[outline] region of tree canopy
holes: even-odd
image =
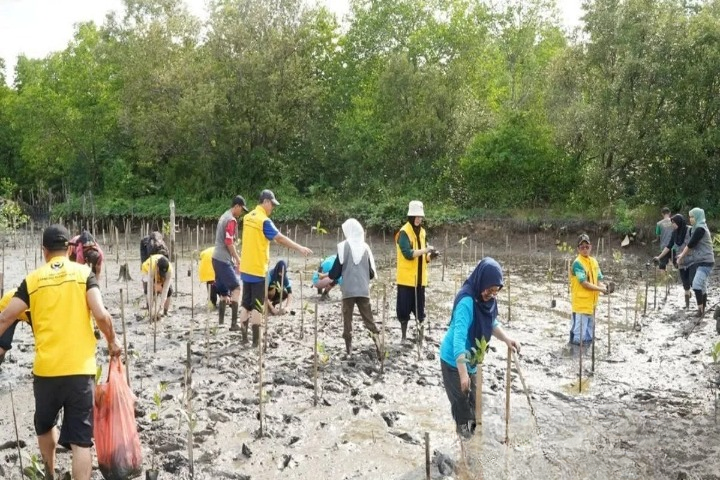
[[[0,173],[5,192],[16,197],[49,196],[61,202],[89,193],[99,198],[131,201],[147,197],[175,197],[203,204],[241,192],[251,197],[268,186],[287,198],[313,198],[328,202],[364,201],[387,202],[414,197],[471,208],[610,206],[621,200],[629,205],[699,206],[720,213],[720,72],[720,0],[589,0],[584,3],[583,29],[564,32],[552,0],[353,0],[348,19],[338,19],[322,7],[309,7],[304,0],[210,0],[207,21],[193,17],[181,0],[126,0],[124,16],[109,15],[103,25],[80,23],[67,47],[42,59],[19,57],[13,87],[5,86],[4,63],[0,60]]]

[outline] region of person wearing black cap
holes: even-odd
[[[583,234],[578,237],[578,255],[573,263],[570,275],[571,288],[572,320],[570,332],[570,343],[578,345],[582,342],[589,343],[593,341],[593,328],[595,308],[598,302],[600,292],[607,294],[612,292],[612,284],[606,286],[599,281],[604,278],[596,259],[590,255],[592,246],[588,235]]]
[[[163,315],[167,315],[170,306],[172,294],[172,283],[173,271],[172,266],[167,258],[163,255],[159,254],[155,254],[150,256],[142,265],[141,269],[142,273],[143,290],[146,294],[148,307],[151,320],[155,321],[159,319],[160,313],[160,306],[163,306]]]
[[[26,309],[30,310],[35,341],[35,357],[33,366],[35,406],[34,424],[45,469],[52,476],[55,468],[55,453],[58,443],[72,450],[72,477],[77,480],[90,480],[92,471],[93,397],[97,369],[95,357],[97,340],[94,335],[91,313],[107,341],[110,356],[119,356],[122,350],[117,342],[110,315],[105,308],[95,275],[88,266],[72,262],[66,257],[70,235],[62,225],[51,225],[43,231],[43,253],[46,263],[26,276],[7,306],[0,314],[0,336]],[[59,435],[55,427],[61,408],[63,412],[63,422]]]
[[[238,307],[241,291],[241,285],[236,273],[239,273],[240,257],[235,246],[235,240],[237,236],[237,220],[247,209],[245,199],[237,194],[232,200],[230,209],[224,212],[219,219],[216,230],[215,247],[212,254],[212,264],[215,274],[215,288],[220,299],[218,308],[219,324],[223,324],[227,302],[229,297],[231,310],[231,322],[230,331],[239,331],[238,320]]]
[[[276,206],[280,205],[272,191],[264,189],[260,194],[258,206],[245,216],[243,220],[242,247],[242,256],[243,260],[240,267],[240,272],[243,285],[240,320],[242,324],[243,338],[243,344],[247,341],[248,320],[252,324],[253,346],[258,346],[259,330],[262,321],[262,310],[266,299],[265,283],[269,265],[270,253],[270,242],[274,241],[288,248],[293,249],[306,256],[312,253],[310,249],[296,243],[279,232],[269,217]],[[256,305],[261,306],[259,311]]]

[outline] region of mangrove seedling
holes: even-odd
[[[484,337],[480,339],[475,339],[475,347],[471,348],[470,352],[465,352],[465,358],[460,360],[461,361],[473,367],[477,367],[476,380],[475,416],[477,425],[482,425],[482,389],[483,377],[482,366],[487,348],[488,344]]]

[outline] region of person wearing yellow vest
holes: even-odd
[[[247,343],[248,320],[252,325],[253,347],[258,345],[259,331],[263,316],[262,311],[264,307],[266,297],[265,284],[269,265],[271,241],[295,250],[305,256],[312,254],[312,250],[293,241],[279,232],[269,217],[276,206],[280,205],[272,191],[266,189],[261,192],[258,206],[243,217],[243,224],[240,271],[241,279],[243,283],[240,319],[242,326],[242,342]]]
[[[402,337],[401,341],[405,341],[410,314],[413,313],[418,324],[420,333],[425,316],[425,289],[427,285],[428,277],[427,264],[438,255],[436,250],[426,243],[426,231],[422,226],[422,222],[425,215],[422,202],[414,200],[409,203],[407,221],[395,236],[397,260],[396,282],[397,286],[396,314],[401,326]]]
[[[143,290],[146,295],[147,303],[151,320],[155,321],[159,319],[160,315],[160,307],[163,306],[163,315],[167,317],[173,291],[172,286],[173,269],[168,259],[163,254],[152,254],[141,266]]]
[[[54,478],[55,466],[55,453],[58,443],[72,450],[72,478],[76,480],[90,480],[92,471],[93,403],[96,369],[96,339],[93,333],[92,314],[107,341],[110,356],[119,356],[122,350],[117,342],[110,315],[104,306],[97,280],[89,267],[71,261],[66,257],[70,235],[63,225],[52,225],[43,230],[42,247],[46,263],[25,278],[6,307],[0,314],[0,334],[4,333],[25,310],[30,310],[35,342],[35,357],[33,366],[35,407],[34,423],[47,478]],[[59,435],[55,425],[61,409],[63,412],[63,422]]]
[[[572,319],[570,334],[570,343],[578,345],[582,342],[590,344],[593,340],[593,329],[595,309],[600,293],[606,294],[611,293],[607,286],[599,282],[604,278],[596,259],[590,255],[592,246],[588,235],[583,234],[578,237],[578,256],[573,262],[570,274],[571,289]]]
[[[215,274],[212,262],[212,257],[215,247],[213,246],[201,251],[199,255],[198,277],[200,282],[206,284],[208,293],[208,298],[213,307],[217,307],[218,294],[215,282]],[[229,299],[224,298],[225,302]]]
[[[17,326],[18,322],[22,321],[30,323],[30,316],[29,311],[26,310],[20,314],[17,318],[0,337],[0,366],[4,361],[5,355],[12,347],[12,343],[16,326]],[[0,300],[0,312],[6,308],[17,289],[11,289],[4,294]]]

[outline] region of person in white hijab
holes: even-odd
[[[352,345],[352,318],[355,305],[357,305],[365,327],[370,333],[380,360],[382,353],[379,338],[379,331],[374,322],[371,308],[369,290],[369,281],[375,277],[376,267],[374,257],[369,247],[365,241],[365,233],[360,223],[354,217],[343,222],[342,229],[345,237],[344,241],[337,245],[338,255],[327,277],[320,281],[317,288],[325,288],[324,282],[328,284],[342,277],[343,281],[341,288],[342,293],[343,335],[345,341],[347,355],[351,355]]]

